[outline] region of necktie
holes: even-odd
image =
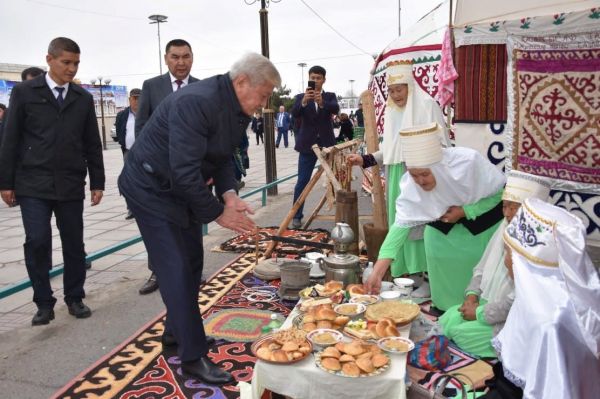
[[[181,87],[183,85],[183,81],[181,80],[176,80],[175,83],[177,84],[177,88],[176,91],[178,91]]]
[[[62,107],[64,102],[63,93],[63,92],[65,88],[63,87],[57,87],[59,86],[55,87],[55,90],[58,92],[57,101],[60,107]]]

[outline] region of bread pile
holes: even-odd
[[[306,340],[304,332],[291,327],[292,329],[279,331],[263,341],[257,348],[253,348],[257,357],[263,360],[280,363],[287,363],[301,359],[308,355],[311,351],[311,344]]]
[[[343,331],[358,338],[365,339],[378,339],[388,337],[397,336],[401,335],[396,327],[396,323],[392,319],[388,318],[383,318],[376,323],[368,325],[367,329],[358,330],[350,328],[345,328]]]
[[[310,307],[302,319],[302,328],[306,333],[314,330],[323,328],[332,329],[342,329],[350,319],[348,316],[342,316],[337,314],[329,304]]]
[[[358,377],[362,375],[368,375],[375,372],[389,363],[389,357],[382,352],[376,345],[368,344],[358,341],[354,341],[349,343],[339,343],[334,346],[328,347],[320,354],[320,365],[325,369],[334,372],[340,372],[344,375],[350,377]]]

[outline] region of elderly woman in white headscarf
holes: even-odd
[[[596,269],[586,251],[586,230],[581,220],[565,210],[533,198],[525,201],[505,231],[504,238],[511,252],[515,286],[515,299],[503,328],[492,342],[502,361],[503,373],[495,371],[496,378],[505,378],[523,390],[523,398],[597,399],[600,389],[600,280]]]
[[[505,180],[504,175],[476,151],[468,148],[442,148],[439,142],[439,126],[435,123],[400,131],[401,152],[408,171],[402,178],[400,184],[400,195],[396,202],[396,219],[380,250],[378,260],[366,285],[368,292],[379,292],[383,276],[407,240],[411,229],[424,226],[424,243],[433,305],[444,311],[462,301],[464,291],[472,276],[474,267],[478,262],[492,236],[503,218],[501,196]]]
[[[384,118],[384,133],[380,151],[362,156],[358,154],[352,154],[347,159],[348,163],[366,168],[377,164],[386,166],[387,206],[388,222],[390,227],[395,223],[396,201],[400,193],[400,180],[406,171],[403,161],[400,142],[398,133],[401,129],[436,122],[442,127],[438,132],[439,140],[444,147],[449,147],[450,143],[446,133],[444,117],[441,109],[434,99],[421,89],[415,81],[412,68],[412,63],[402,62],[390,63],[386,71],[386,80],[388,92]],[[405,274],[413,274],[426,271],[427,267],[422,235],[412,233],[411,237],[399,251],[391,265],[392,276],[396,277]],[[428,296],[427,290],[423,296]]]
[[[503,236],[504,230],[516,213],[524,200],[528,198],[538,198],[546,201],[550,190],[550,183],[543,178],[517,171],[509,171],[503,195],[503,212],[505,219],[496,231],[489,242],[483,256],[474,270],[472,279],[465,291],[465,298],[463,302],[450,308],[439,320],[445,335],[454,341],[462,350],[480,357],[496,357],[496,353],[491,344],[491,340],[502,328],[514,299],[514,284],[504,264],[505,254]]]

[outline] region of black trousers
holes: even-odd
[[[85,256],[83,238],[83,200],[69,201],[57,201],[23,196],[19,196],[17,200],[20,205],[22,218],[26,236],[24,247],[25,261],[29,277],[32,283],[34,294],[33,300],[39,308],[53,308],[56,302],[50,283],[49,272],[52,262],[52,242],[51,217],[54,212],[61,239],[64,264],[63,284],[64,288],[64,300],[68,304],[78,301],[85,297],[84,286],[86,275]]]
[[[167,310],[167,318],[164,330],[173,334],[178,344],[178,353],[181,361],[194,361],[207,354],[208,350],[204,328],[198,303],[199,290],[203,266],[203,254],[202,229],[200,224],[192,223],[188,228],[184,228],[154,215],[128,200],[129,208],[133,214],[143,239],[151,263],[160,283],[159,289]]]

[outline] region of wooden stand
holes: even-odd
[[[312,148],[320,163],[319,167],[313,175],[297,200],[280,225],[276,235],[281,235],[287,228],[293,217],[299,208],[304,202],[324,172],[327,177],[329,186],[316,207],[302,227],[306,230],[314,220],[322,218],[327,219],[332,219],[329,217],[320,217],[318,214],[329,198],[331,205],[335,202],[334,194],[341,192],[346,193],[349,188],[349,183],[346,181],[340,182],[336,177],[333,166],[333,162],[335,155],[341,151],[358,147],[360,140],[353,140],[323,149],[314,144]],[[356,200],[355,199],[354,210],[356,222],[354,226],[350,225],[354,230],[357,242],[356,249],[358,253],[358,212]],[[270,257],[278,242],[272,241],[267,248],[264,254],[264,258]],[[339,218],[344,218],[348,224],[349,216],[347,217],[348,209]],[[336,207],[336,221],[338,221],[338,213]],[[357,198],[356,193],[354,193],[354,198]]]

